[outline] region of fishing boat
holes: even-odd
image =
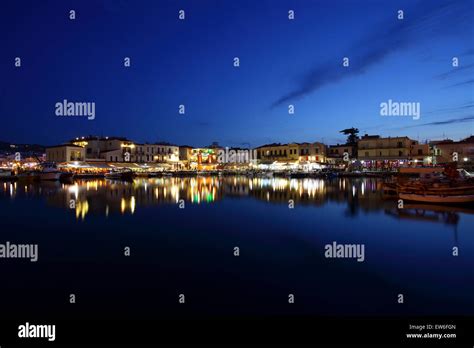
[[[76,173],[75,175],[74,173],[74,178],[77,179],[91,179],[104,178],[104,173]]]
[[[17,177],[19,181],[38,181],[39,179],[39,172],[37,171],[26,171],[18,173],[16,177]]]
[[[474,194],[454,195],[444,195],[426,194],[404,193],[400,193],[398,198],[405,200],[410,201],[430,203],[446,203],[450,204],[465,203],[469,203],[474,202]]]
[[[272,171],[262,171],[257,173],[257,177],[262,178],[273,178],[274,174]]]
[[[128,170],[121,171],[117,170],[113,170],[105,174],[105,178],[107,179],[118,180],[132,181],[135,175],[134,171]]]
[[[38,172],[39,179],[43,181],[47,181],[52,180],[52,181],[59,180],[61,176],[62,173],[58,169],[55,163],[42,163],[41,166],[41,171]]]
[[[11,169],[7,168],[0,168],[0,180],[10,180],[15,178],[15,177],[12,173]]]
[[[136,174],[137,177],[142,178],[148,178],[152,176],[150,172],[144,171],[137,171]]]
[[[61,181],[66,182],[71,182],[73,179],[75,175],[75,174],[71,172],[61,172],[60,179]]]
[[[384,182],[382,185],[383,195],[386,196],[394,196],[398,194],[398,188],[397,183],[393,182]]]

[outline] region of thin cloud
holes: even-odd
[[[452,112],[463,111],[474,107],[474,104],[465,104],[463,105],[453,107],[443,108],[441,108],[436,110],[425,112],[425,114],[434,114],[439,113]]]
[[[324,64],[319,64],[310,69],[303,77],[295,88],[279,98],[273,103],[272,108],[284,103],[307,95],[327,85],[336,83],[353,76],[362,74],[376,64],[382,61],[393,52],[397,52],[424,40],[431,39],[435,36],[438,38],[453,32],[454,27],[458,25],[469,25],[473,10],[469,0],[455,2],[434,0],[423,2],[415,9],[405,11],[405,20],[397,21],[393,26],[374,29],[374,34],[363,39],[352,48],[350,58],[352,63],[350,67],[344,68],[338,58]],[[397,13],[392,13],[393,19]]]
[[[400,129],[405,129],[418,127],[425,126],[436,126],[452,124],[464,123],[474,121],[474,115],[469,115],[471,116],[466,116],[459,118],[455,118],[447,120],[441,121],[435,121],[427,123],[420,124],[403,127],[399,128]]]
[[[474,63],[472,63],[467,65],[454,68],[449,71],[445,73],[440,74],[434,77],[441,80],[444,80],[454,75],[456,75],[460,72],[465,72],[463,71],[468,70],[474,67]]]
[[[467,80],[454,84],[447,86],[447,88],[462,86],[463,86],[467,85],[472,84],[474,83],[474,79],[470,79],[468,80]]]

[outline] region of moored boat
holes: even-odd
[[[60,176],[60,180],[66,182],[72,181],[74,177],[74,173],[70,172],[61,172]]]
[[[135,173],[137,177],[142,178],[148,178],[152,176],[150,172],[144,171],[138,171]]]
[[[91,179],[104,178],[104,173],[78,173],[74,174],[74,179]]]
[[[274,173],[271,171],[262,171],[257,173],[257,177],[262,178],[272,178],[274,177]]]
[[[39,179],[39,172],[35,171],[26,171],[18,173],[16,177],[17,177],[19,181],[38,181]]]
[[[3,168],[0,168],[0,180],[10,180],[15,178],[15,176],[13,174],[11,169],[7,168],[8,169]]]
[[[411,201],[431,203],[446,203],[450,204],[465,203],[469,203],[474,202],[474,194],[454,195],[446,195],[426,194],[404,193],[400,193],[399,198],[404,200]]]
[[[39,179],[43,181],[47,181],[52,180],[52,181],[59,180],[61,176],[62,172],[58,170],[57,166],[53,163],[42,163],[41,166],[41,171],[38,172],[39,178]]]
[[[105,178],[108,179],[119,180],[132,181],[135,175],[135,173],[134,172],[130,170],[122,171],[113,170],[105,174]]]

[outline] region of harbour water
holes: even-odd
[[[45,317],[58,318],[167,318],[171,317],[303,315],[474,315],[474,208],[409,205],[397,210],[397,201],[382,197],[382,178],[293,179],[273,178],[209,177],[137,179],[127,182],[100,179],[74,182],[0,183],[0,203],[1,219],[0,242],[38,244],[38,260],[0,259],[0,319]],[[325,246],[334,242],[364,245],[364,260],[325,257]],[[185,294],[185,304],[179,304],[179,294]],[[76,304],[70,304],[70,294],[75,294]],[[294,295],[294,303],[288,304],[289,293]],[[398,294],[403,294],[404,303],[398,303]],[[124,255],[126,247],[130,248],[130,256]],[[456,247],[459,255],[452,256]]]

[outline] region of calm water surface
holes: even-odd
[[[0,243],[38,243],[39,261],[3,259],[0,263],[0,318],[29,318],[49,316],[53,318],[146,318],[229,315],[377,315],[474,314],[474,209],[410,206],[403,210],[396,210],[396,201],[382,198],[380,179],[249,179],[245,177],[179,178],[138,179],[133,182],[99,180],[77,181],[71,184],[53,183],[0,183],[0,204],[1,218]],[[365,244],[365,262],[358,262],[354,259],[328,259],[324,257],[324,245],[339,242]],[[76,294],[77,303],[71,306],[68,302],[70,293]],[[186,295],[186,305],[177,304],[180,293]],[[397,294],[404,294],[405,304],[397,304]],[[295,304],[288,305],[289,293],[295,294]],[[124,256],[125,246],[131,247],[131,257]],[[459,247],[459,257],[452,256],[452,248]],[[233,256],[235,246],[240,247],[240,257]],[[289,200],[294,200],[295,208],[289,210]]]

